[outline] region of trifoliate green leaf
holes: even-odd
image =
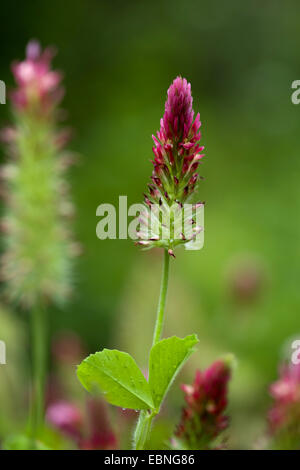
[[[83,386],[90,392],[102,391],[108,403],[125,408],[140,410],[153,408],[153,402],[149,385],[133,358],[129,354],[115,350],[104,349],[104,350],[89,356],[79,365],[77,372],[78,377]]]

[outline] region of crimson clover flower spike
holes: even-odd
[[[181,421],[176,430],[174,440],[177,446],[194,449],[196,448],[203,449],[215,448],[215,439],[222,431],[226,429],[229,423],[229,417],[223,414],[227,404],[228,383],[231,377],[231,364],[232,359],[215,361],[207,370],[203,372],[199,370],[196,373],[193,385],[180,385],[185,395],[186,406],[183,409]]]
[[[200,129],[201,125],[199,112],[194,119],[193,100],[191,93],[191,86],[185,78],[177,77],[168,89],[164,115],[160,122],[160,128],[156,135],[152,135],[154,145],[152,149],[154,156],[153,164],[152,181],[148,186],[148,194],[144,195],[144,201],[149,211],[154,205],[158,205],[164,213],[168,213],[173,221],[172,209],[174,202],[183,205],[194,192],[200,179],[197,170],[205,148],[199,144],[201,137]],[[150,248],[157,246],[166,248],[171,256],[174,256],[174,248],[178,245],[183,245],[194,239],[203,228],[197,228],[191,236],[180,230],[178,238],[175,242],[171,235],[164,240],[155,240],[162,230],[161,225],[157,224],[158,231],[153,239],[143,239],[139,244],[144,247]],[[146,228],[141,226],[138,236],[147,232]],[[177,215],[183,219],[183,212]],[[200,208],[194,205],[194,210]]]
[[[200,130],[201,125],[199,112],[193,123],[194,112],[192,106],[191,86],[185,78],[177,77],[173,82],[168,90],[164,116],[161,120],[161,125],[160,129],[157,133],[157,137],[153,136],[154,145],[153,152],[155,157],[153,162],[154,168],[152,179],[154,183],[164,196],[166,192],[172,203],[176,199],[182,202],[193,192],[197,179],[196,172],[200,160],[204,155],[201,153],[205,148],[198,143],[201,138]]]

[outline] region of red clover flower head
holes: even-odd
[[[219,360],[213,363],[205,372],[197,371],[193,385],[182,385],[181,387],[185,395],[186,407],[183,409],[181,421],[175,433],[175,438],[176,444],[186,449],[207,449],[214,448],[214,440],[221,432],[227,428],[230,419],[224,413],[227,403],[228,383],[231,376],[231,369],[230,362],[226,360]]]

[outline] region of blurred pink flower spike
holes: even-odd
[[[92,450],[103,450],[116,449],[118,446],[117,438],[110,424],[106,404],[102,400],[92,399],[87,401],[87,411],[85,419],[80,409],[76,404],[65,401],[59,401],[55,402],[48,407],[46,415],[46,421],[63,434],[73,440],[79,449]]]
[[[87,431],[87,436],[82,439],[80,445],[80,449],[95,450],[99,449],[103,450],[118,449],[118,441],[115,433],[112,428],[110,423],[107,405],[102,399],[89,399],[87,403],[87,421],[86,425]]]
[[[228,383],[231,377],[233,362],[233,358],[230,354],[226,358],[218,360],[210,366],[205,372],[197,370],[193,385],[182,385],[181,387],[185,395],[186,407],[183,409],[181,421],[176,430],[174,440],[177,447],[187,449],[209,449],[216,448],[215,439],[228,427],[229,419],[224,413],[227,405]]]
[[[300,436],[300,364],[291,364],[281,367],[279,379],[270,386],[270,393],[274,401],[274,402],[268,416],[269,424],[269,428],[271,435],[281,438],[282,437],[286,441],[287,436],[289,442],[293,442],[295,440],[298,444],[297,448],[299,448]]]
[[[62,79],[61,73],[51,70],[51,62],[55,53],[52,48],[48,48],[42,51],[40,45],[37,41],[34,40],[29,42],[26,49],[26,59],[20,62],[14,62],[12,66],[12,71],[18,87],[11,95],[14,106],[20,110],[28,107],[40,111],[46,112],[60,101],[63,95],[63,89],[59,86]]]

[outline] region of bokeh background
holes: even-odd
[[[70,148],[80,155],[79,163],[70,172],[73,199],[78,209],[73,230],[84,248],[74,274],[74,296],[65,309],[52,309],[50,313],[51,336],[63,331],[72,331],[78,334],[90,353],[105,347],[122,349],[134,354],[140,367],[146,366],[159,289],[162,253],[158,252],[142,252],[129,240],[98,240],[96,236],[96,207],[103,202],[117,204],[119,195],[128,195],[128,204],[140,202],[151,172],[151,136],[158,128],[168,86],[179,73],[191,82],[195,109],[201,113],[203,139],[207,152],[200,172],[205,178],[199,189],[199,200],[205,200],[205,247],[199,252],[178,251],[176,260],[171,262],[171,277],[165,335],[197,333],[200,339],[199,349],[184,370],[180,380],[191,382],[197,367],[205,367],[224,353],[233,352],[239,362],[230,389],[231,446],[235,448],[252,448],[265,432],[267,410],[269,405],[268,386],[276,377],[279,362],[291,354],[291,340],[300,336],[299,241],[300,230],[299,143],[300,108],[291,102],[291,82],[300,78],[299,25],[300,4],[295,1],[282,2],[275,0],[241,2],[236,0],[210,2],[190,0],[133,1],[109,0],[72,0],[44,2],[11,0],[1,4],[0,42],[1,46],[0,79],[5,81],[8,88],[14,86],[10,66],[13,59],[23,59],[26,42],[33,37],[39,39],[43,46],[56,45],[58,52],[54,66],[64,72],[66,93],[63,106],[67,111],[67,123],[75,130]],[[6,340],[8,365],[1,368],[0,399],[0,431],[2,435],[14,425],[7,411],[9,401],[14,409],[19,398],[12,396],[12,390],[26,390],[27,384],[29,350],[26,315],[2,303],[0,321],[0,339]],[[161,419],[169,430],[178,422],[182,399],[178,379],[170,394],[170,408]],[[0,105],[0,122],[3,126],[10,120],[9,105]]]

